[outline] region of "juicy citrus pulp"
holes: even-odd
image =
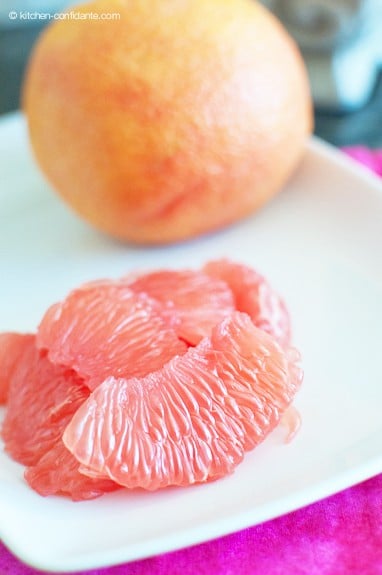
[[[211,480],[231,473],[243,457],[245,452],[254,448],[275,426],[293,398],[300,384],[300,372],[271,336],[254,326],[248,315],[236,312],[216,326],[210,336],[182,356],[176,356],[160,369],[142,378],[118,379],[111,377],[96,389],[89,398],[77,411],[64,433],[64,443],[82,465],[83,472],[92,475],[108,476],[119,484],[131,488],[141,487],[152,490],[171,485],[184,485]]]
[[[39,352],[35,344],[35,335],[19,335],[19,346],[13,357],[16,366],[9,375],[9,394],[6,414],[2,429],[2,434],[6,451],[16,460],[28,466],[25,476],[29,484],[43,495],[58,493],[68,494],[75,500],[91,498],[118,488],[112,481],[89,479],[79,473],[79,463],[67,450],[62,442],[63,431],[77,409],[89,395],[89,389],[73,370],[51,363],[45,353]],[[16,334],[7,334],[11,343]]]
[[[290,405],[301,382],[298,352],[289,346],[290,332],[289,316],[284,303],[263,277],[244,265],[225,260],[216,260],[205,265],[202,271],[186,270],[164,270],[86,284],[70,292],[66,298],[50,307],[42,318],[36,334],[0,334],[0,382],[7,395],[7,408],[2,433],[6,452],[28,467],[25,476],[29,484],[42,495],[65,494],[75,500],[92,498],[119,487],[156,489],[172,485],[187,485],[216,479],[232,472],[246,453],[263,440],[280,421]]]
[[[175,355],[184,353],[188,347],[177,337],[170,320],[166,322],[161,308],[156,301],[141,293],[134,293],[125,283],[111,282],[91,284],[71,292],[65,300],[53,305],[44,316],[38,328],[37,343],[39,347],[48,351],[49,358],[55,363],[69,366],[85,379],[88,386],[93,389],[111,373],[115,376],[140,376],[158,368]]]
[[[289,346],[291,338],[291,330],[289,314],[283,300],[272,288],[266,278],[251,268],[242,264],[235,263],[227,259],[222,259],[214,261],[210,261],[204,266],[203,271],[212,277],[225,281],[231,289],[234,296],[235,306],[238,311],[246,312],[251,318],[255,325],[274,336],[283,346]]]

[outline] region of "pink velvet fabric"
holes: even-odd
[[[347,147],[343,148],[343,151],[352,158],[357,161],[361,163],[368,168],[373,171],[378,175],[382,177],[382,149],[378,150],[372,150],[364,146],[354,146],[352,147]]]
[[[382,575],[382,474],[316,503],[276,519],[222,538],[196,546],[119,566],[88,571],[88,575]],[[0,543],[0,575],[40,575],[41,572],[23,564]],[[363,147],[344,149],[347,154],[382,176],[382,151],[372,151]]]

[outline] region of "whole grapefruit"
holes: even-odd
[[[165,243],[193,237],[225,226],[250,214],[281,189],[301,157],[305,140],[312,127],[312,106],[306,70],[296,45],[278,20],[260,4],[253,0],[95,0],[71,10],[47,28],[37,43],[26,73],[23,99],[32,147],[39,165],[54,188],[79,215],[99,229],[120,239],[143,243]]]

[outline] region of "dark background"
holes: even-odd
[[[382,73],[380,73],[372,94],[368,102],[358,110],[350,112],[327,111],[316,109],[315,114],[315,134],[337,146],[345,146],[363,144],[372,147],[382,147]],[[0,28],[0,115],[18,109],[20,105],[20,88],[28,55],[33,44],[41,30],[41,26],[29,23],[28,26]]]

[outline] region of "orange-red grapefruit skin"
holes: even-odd
[[[119,19],[63,20],[48,27],[37,43],[29,64],[24,86],[23,99],[32,147],[42,171],[63,199],[82,217],[97,228],[123,240],[152,244],[179,241],[221,228],[251,214],[281,190],[302,157],[305,141],[312,128],[312,104],[305,66],[296,44],[277,19],[255,0],[189,0],[185,1],[97,0],[75,8],[80,13],[118,12]]]

